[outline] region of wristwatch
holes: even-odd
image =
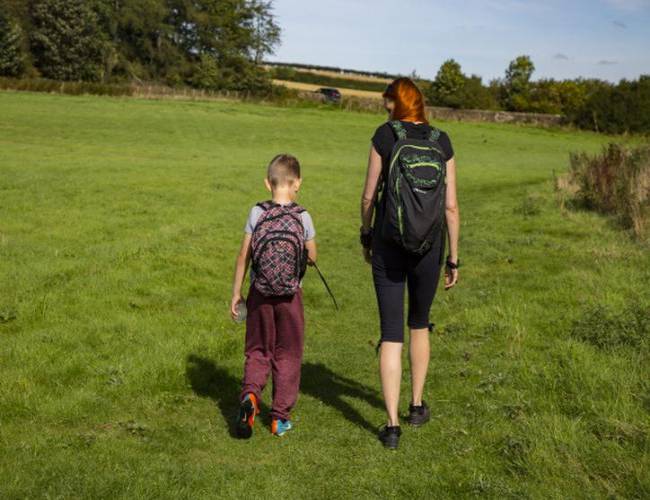
[[[360,242],[362,246],[366,249],[368,249],[372,247],[373,232],[372,228],[368,229],[369,230],[364,230],[363,226],[361,226],[360,231]]]

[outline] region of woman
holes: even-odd
[[[389,85],[383,95],[385,108],[390,115],[390,121],[400,121],[393,126],[388,122],[379,127],[373,136],[361,206],[361,240],[366,261],[371,263],[380,316],[381,332],[380,355],[380,374],[388,421],[378,435],[385,447],[397,449],[401,432],[398,415],[401,374],[401,359],[404,331],[404,289],[408,286],[408,324],[410,331],[409,346],[412,392],[407,421],[413,425],[422,425],[430,419],[430,412],[422,397],[430,357],[429,334],[429,313],[438,283],[445,249],[444,226],[434,235],[429,249],[422,254],[409,252],[394,242],[381,236],[386,196],[377,201],[379,191],[386,193],[389,164],[393,147],[399,139],[394,131],[399,125],[409,139],[435,140],[446,164],[446,191],[444,195],[445,213],[441,215],[446,222],[449,250],[445,267],[445,290],[453,287],[458,281],[458,254],[459,214],[456,192],[456,170],[452,145],[446,133],[431,128],[426,119],[423,96],[415,84],[408,78],[399,78]]]

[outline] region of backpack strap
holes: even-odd
[[[263,209],[261,210],[267,211],[277,206],[282,206],[270,200],[258,203],[255,205]],[[295,203],[292,203],[284,207],[293,213],[299,214],[306,211],[305,208]]]
[[[283,206],[271,200],[266,201],[257,203],[256,206],[260,207],[264,212],[266,212],[273,208],[278,207],[283,207],[286,213],[293,215],[296,220],[304,227],[301,214],[306,211],[306,209],[294,202],[288,205]],[[262,217],[260,214],[260,218]]]
[[[290,212],[291,213],[296,216],[297,216],[296,219],[304,230],[304,225],[302,217],[302,213],[306,212],[305,208],[295,203],[294,203],[288,207]]]
[[[255,205],[259,207],[265,212],[272,208],[275,204],[272,200],[268,200],[266,201],[260,202]]]
[[[296,214],[300,214],[306,211],[307,210],[303,207],[295,203],[293,203],[287,207],[291,212]]]
[[[429,140],[432,142],[437,142],[441,134],[440,130],[435,127],[431,126],[431,131],[429,136]]]
[[[389,123],[391,127],[396,135],[398,140],[403,140],[407,138],[407,133],[402,123],[398,120],[393,120],[389,122]]]

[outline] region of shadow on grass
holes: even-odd
[[[365,401],[376,408],[383,409],[384,405],[382,400],[373,389],[336,373],[320,363],[307,363],[302,366],[301,392],[317,399],[337,410],[350,422],[373,433],[376,431],[376,426],[369,422],[351,405],[341,397],[350,397]],[[187,358],[186,367],[187,377],[193,390],[197,395],[213,399],[228,424],[230,436],[236,437],[236,419],[238,412],[241,381],[227,370],[216,365],[213,361],[191,353]],[[269,424],[268,408],[262,402],[261,409],[265,424]]]
[[[226,369],[216,366],[213,361],[191,353],[187,358],[186,365],[186,374],[192,388],[197,395],[210,398],[214,400],[228,425],[229,432],[232,437],[237,437],[236,428],[236,423],[239,407],[239,399],[241,387],[241,380],[230,373]],[[261,409],[266,413],[266,407],[262,404]]]
[[[301,392],[315,398],[336,409],[350,422],[373,433],[377,430],[375,425],[369,422],[352,406],[341,397],[344,396],[363,400],[375,408],[384,409],[384,402],[373,389],[354,380],[339,375],[320,363],[305,363],[302,368]]]

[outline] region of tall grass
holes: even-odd
[[[650,210],[650,144],[630,148],[613,143],[603,148],[602,153],[591,156],[585,153],[572,154],[569,180],[576,188],[575,200],[585,208],[617,216],[624,227],[631,229],[637,237],[648,237]]]

